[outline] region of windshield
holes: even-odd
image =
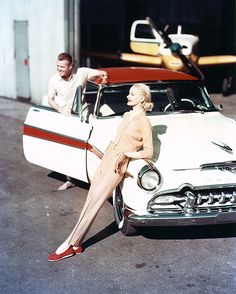
[[[154,109],[147,115],[164,114],[173,112],[177,112],[181,113],[203,111],[205,112],[210,111],[217,111],[211,101],[205,88],[200,83],[184,81],[185,82],[153,83],[145,83],[150,87],[151,91],[152,100],[154,104]],[[130,108],[127,104],[127,96],[132,85],[127,85],[108,87],[102,89],[96,115],[99,117],[106,117],[123,115],[125,112],[130,110]]]

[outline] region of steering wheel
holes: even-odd
[[[191,104],[191,106],[195,108],[196,106],[196,105],[192,100],[185,98],[181,99],[181,102],[186,102],[190,104]]]
[[[170,102],[169,104],[166,105],[164,109],[164,113],[165,111],[166,113],[171,106]]]
[[[186,98],[184,98],[179,101],[184,102],[186,102],[190,104],[191,104],[191,108],[194,107],[192,108],[196,108],[196,104],[191,100]],[[164,109],[164,113],[165,112],[169,111],[169,109],[171,106],[170,102],[169,105],[168,103]]]

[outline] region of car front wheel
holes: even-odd
[[[124,204],[122,194],[120,190],[119,186],[118,186],[115,191],[114,195],[113,196],[113,202],[114,214],[117,225],[121,232],[126,236],[128,236],[137,235],[137,231],[135,227],[134,227],[129,223],[127,219],[124,215]]]

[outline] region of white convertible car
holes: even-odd
[[[212,224],[230,222],[236,222],[236,122],[222,115],[213,105],[203,84],[191,75],[162,69],[124,67],[120,68],[106,68],[109,76],[109,85],[88,82],[86,91],[83,95],[78,87],[73,106],[73,115],[65,116],[46,106],[32,106],[29,111],[24,124],[23,144],[25,157],[29,162],[89,183],[108,143],[113,139],[124,112],[129,111],[126,98],[131,85],[137,82],[144,82],[150,86],[154,105],[154,109],[148,115],[153,127],[154,155],[150,163],[143,160],[132,160],[129,164],[128,171],[134,176],[126,178],[116,189],[113,194],[114,215],[118,226],[125,235],[133,234],[139,226],[159,226]]]

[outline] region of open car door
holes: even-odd
[[[88,183],[86,167],[86,152],[89,147],[87,142],[91,132],[91,125],[83,121],[82,116],[82,89],[78,87],[76,94],[73,109],[77,108],[71,116],[66,116],[49,107],[43,106],[31,106],[24,123],[23,140],[23,144],[24,154],[27,160],[32,163],[46,168],[72,177],[84,181]]]

